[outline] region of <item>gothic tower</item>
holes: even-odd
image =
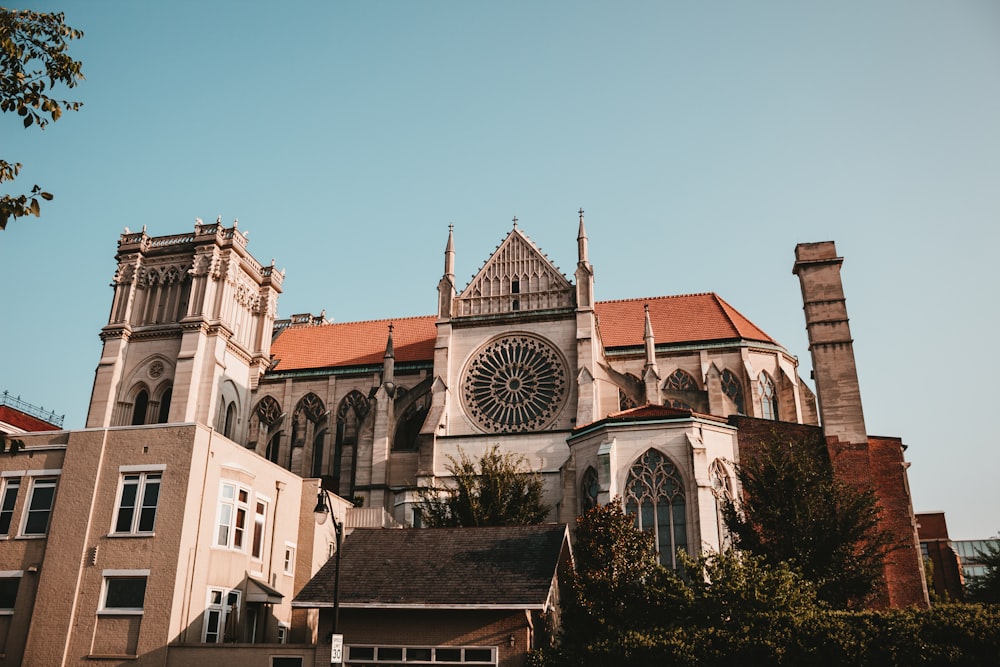
[[[248,419],[251,392],[270,363],[269,356],[274,316],[284,274],[257,262],[247,251],[247,237],[234,225],[226,229],[219,219],[214,225],[197,221],[193,233],[158,237],[128,231],[120,237],[116,257],[119,264],[112,283],[114,295],[108,324],[100,331],[104,349],[97,369],[86,427],[98,427],[175,422],[199,422],[212,427],[237,441]]]

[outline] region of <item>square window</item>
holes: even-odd
[[[239,625],[240,603],[240,591],[215,588],[210,588],[208,594],[208,603],[205,613],[203,639],[204,643],[221,643],[225,641],[236,641],[239,636],[233,636],[234,628]]]
[[[4,577],[0,578],[0,614],[5,614],[13,613],[19,587],[20,577]]]
[[[247,547],[246,533],[249,510],[249,491],[230,483],[223,483],[221,488],[217,529],[216,546],[245,551]]]
[[[120,613],[143,613],[147,577],[143,576],[110,576],[105,578],[105,592],[102,610]]]
[[[42,536],[46,534],[53,505],[56,488],[56,478],[33,478],[29,495],[28,506],[21,535],[26,536]]]
[[[2,501],[0,501],[0,535],[8,535],[9,533],[20,484],[20,480],[16,478],[7,478],[3,490]]]
[[[122,476],[114,533],[123,534],[152,534],[154,529],[162,473],[157,472],[129,473]]]

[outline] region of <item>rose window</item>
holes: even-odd
[[[468,413],[481,427],[490,432],[522,432],[542,429],[554,420],[566,396],[566,370],[561,355],[548,343],[530,336],[509,336],[489,343],[473,355],[464,373],[463,396]]]

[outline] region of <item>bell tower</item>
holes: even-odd
[[[238,431],[248,422],[251,392],[268,366],[272,328],[284,274],[255,260],[247,250],[247,238],[234,220],[233,227],[225,227],[219,218],[214,225],[197,220],[193,233],[155,237],[127,230],[118,240],[117,268],[111,285],[114,291],[109,321],[100,333],[104,348],[96,372],[87,421],[87,428],[138,424],[198,422],[208,425],[237,441],[244,435]]]

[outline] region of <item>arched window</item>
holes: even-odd
[[[170,407],[172,395],[172,387],[167,387],[165,391],[161,394],[160,399],[159,412],[157,422],[163,424],[168,423]]]
[[[778,409],[777,398],[773,381],[767,373],[762,371],[759,376],[757,385],[760,410],[760,418],[775,420],[778,418]]]
[[[356,390],[352,390],[340,401],[337,411],[337,415],[335,447],[333,455],[333,470],[332,474],[336,481],[337,487],[341,495],[353,492],[349,485],[353,480],[342,480],[342,473],[344,453],[345,448],[351,447],[351,460],[355,458],[359,428],[369,410],[369,401],[362,393]]]
[[[710,466],[710,478],[712,485],[713,494],[715,498],[716,512],[720,551],[731,546],[731,535],[726,525],[723,510],[726,503],[734,501],[734,494],[732,480],[724,463],[717,458]]]
[[[664,389],[682,391],[698,391],[699,387],[693,376],[681,369],[677,369],[668,377],[664,384]]]
[[[320,457],[322,460],[322,440],[327,430],[322,426],[326,424],[327,411],[321,399],[314,393],[310,392],[300,399],[293,414],[291,438],[291,449],[288,469],[303,475],[310,471],[315,474],[315,461],[308,467],[310,459],[302,458],[308,455],[304,450],[306,443],[312,443],[314,455],[318,443],[320,450]]]
[[[580,496],[581,500],[581,513],[585,513],[598,506],[599,483],[598,472],[592,467],[588,467],[584,473],[581,484]]]
[[[734,373],[727,369],[724,369],[720,376],[721,385],[723,393],[733,401],[739,414],[746,414],[745,409],[743,390],[742,385]]]
[[[131,425],[141,425],[146,423],[146,416],[148,408],[149,398],[149,393],[143,388],[135,397],[133,404],[133,409]]]
[[[398,419],[392,443],[392,449],[400,451],[413,451],[417,449],[417,439],[426,417],[430,404],[430,393],[425,393],[411,402],[406,408]],[[401,397],[398,393],[396,399],[398,405]],[[405,389],[400,386],[399,390]]]
[[[687,548],[685,495],[682,480],[676,466],[664,455],[653,449],[649,449],[631,466],[625,486],[624,499],[626,512],[635,514],[639,529],[653,532],[660,561],[663,565],[676,568],[676,552]]]
[[[320,477],[324,474],[323,465],[324,441],[327,433],[327,429],[323,429],[316,434],[313,442],[312,477]]]
[[[233,439],[236,419],[236,406],[234,402],[230,402],[226,408],[224,423],[223,434],[226,438]]]
[[[281,417],[281,408],[276,399],[271,396],[264,396],[258,403],[250,419],[250,435],[248,439],[252,441],[254,445],[262,440],[266,442],[264,455],[270,462],[278,463],[280,435],[277,425]]]

